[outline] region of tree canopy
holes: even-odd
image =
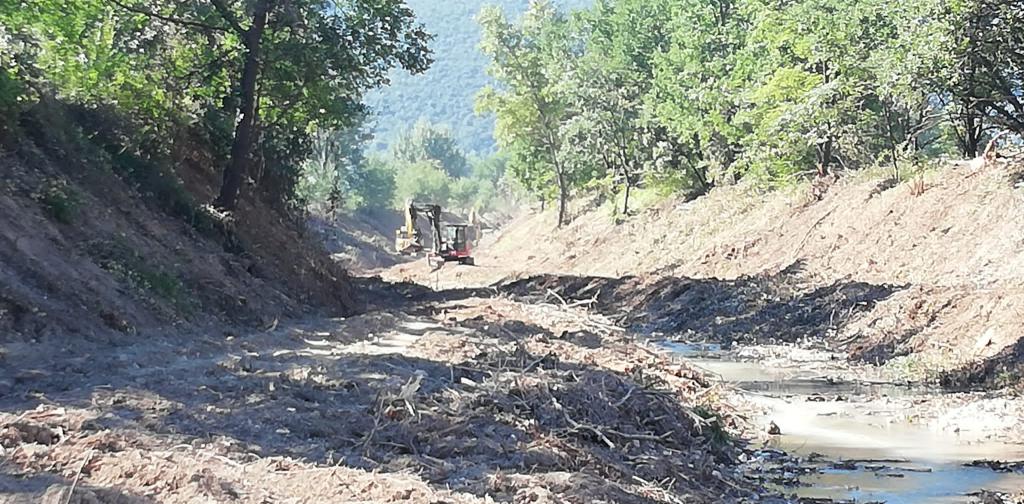
[[[716,185],[751,177],[768,186],[880,165],[891,167],[898,178],[901,166],[944,154],[974,156],[996,129],[1024,133],[1024,61],[1024,3],[1020,0],[855,0],[600,0],[590,9],[568,14],[541,0],[516,21],[498,9],[485,9],[480,16],[484,50],[492,59],[489,71],[497,83],[479,93],[478,108],[497,114],[496,140],[509,158],[511,173],[538,199],[560,201],[559,224],[566,221],[565,203],[572,190],[596,186],[615,194],[625,188],[624,211],[628,211],[630,187],[662,187],[697,195]]]
[[[365,92],[388,82],[390,69],[399,67],[415,73],[424,71],[431,62],[427,35],[403,0],[213,0],[140,2],[136,0],[24,1],[20,8],[0,10],[0,23],[17,42],[18,77],[39,87],[50,86],[59,97],[89,105],[115,107],[142,121],[144,130],[167,133],[182,123],[200,125],[224,150],[224,181],[216,204],[227,209],[234,208],[245,177],[264,179],[279,198],[290,198],[298,174],[295,166],[310,153],[314,131],[351,128],[359,124],[367,111],[361,100]]]

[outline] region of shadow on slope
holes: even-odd
[[[942,386],[953,390],[984,389],[997,389],[1007,387],[1024,388],[1024,337],[1015,343],[1008,346],[995,355],[980,361],[971,362],[958,369],[944,373],[939,377],[939,381]]]
[[[600,312],[623,324],[628,324],[648,333],[661,333],[673,338],[724,343],[773,343],[809,340],[835,344],[835,335],[857,314],[871,309],[873,305],[906,287],[853,281],[842,281],[822,286],[803,281],[801,263],[797,262],[776,273],[743,277],[733,280],[656,277],[651,281],[648,277],[628,276],[619,278],[543,275],[499,285],[498,289],[538,301],[593,305]]]
[[[220,323],[263,326],[281,318],[299,317],[315,311],[343,315],[357,310],[345,271],[308,237],[301,225],[268,194],[269,188],[247,186],[237,211],[228,218],[204,208],[203,203],[212,200],[221,179],[217,169],[224,161],[199,126],[184,125],[170,138],[141,135],[131,119],[105,109],[66,105],[48,97],[20,114],[16,130],[4,131],[0,143],[0,262],[0,341],[103,337],[109,330],[127,334],[170,327]]]

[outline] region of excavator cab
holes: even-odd
[[[467,231],[468,226],[463,224],[448,224],[446,227],[446,234],[445,247],[442,251],[442,255],[446,261],[456,261],[461,264],[474,265],[474,260],[471,254],[471,249],[468,238]]]

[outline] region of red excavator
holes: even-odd
[[[441,206],[434,204],[418,205],[410,201],[406,206],[405,215],[405,225],[396,231],[396,251],[404,255],[410,255],[417,254],[425,250],[422,234],[416,225],[418,218],[422,217],[427,220],[431,231],[431,249],[427,259],[435,258],[445,262],[456,262],[467,265],[474,265],[474,259],[471,254],[470,240],[467,234],[468,225],[464,224],[441,224]],[[445,229],[442,235],[442,225]]]

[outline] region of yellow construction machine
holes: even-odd
[[[467,224],[442,224],[442,210],[440,206],[435,204],[419,205],[411,201],[406,205],[405,214],[405,225],[396,230],[396,236],[395,247],[397,252],[404,255],[413,255],[423,252],[426,248],[423,241],[423,235],[417,226],[418,219],[422,217],[428,221],[431,237],[431,249],[427,256],[428,260],[434,258],[447,262],[457,262],[461,264],[474,265],[474,259],[471,254],[471,246],[467,234]]]

